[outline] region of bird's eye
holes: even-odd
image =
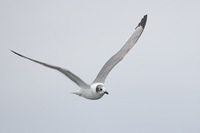
[[[99,93],[97,92],[102,92],[103,90],[101,85],[99,85],[96,87],[96,92]]]

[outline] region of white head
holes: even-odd
[[[103,83],[95,83],[91,85],[91,87],[95,92],[96,93],[101,95],[108,94],[109,94],[106,89]]]

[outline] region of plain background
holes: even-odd
[[[164,1],[156,0],[147,1],[143,0],[98,0],[33,0],[0,0],[0,58],[1,62],[0,77],[0,133],[76,133],[80,132],[95,133],[119,133],[123,132],[130,133],[200,133],[200,36],[200,23],[199,0],[168,0]],[[148,20],[144,31],[138,42],[123,60],[111,72],[107,78],[105,84],[110,94],[97,101],[93,101],[85,99],[70,93],[79,89],[74,83],[58,72],[21,58],[15,55],[8,50],[11,49],[27,56],[53,65],[57,65],[66,68],[70,70],[82,78],[86,83],[92,83],[104,63],[115,53],[120,49],[130,36],[141,19],[146,14],[148,14]]]

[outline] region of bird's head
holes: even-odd
[[[96,92],[100,94],[109,94],[104,86],[100,84],[101,85],[97,85],[96,88]]]
[[[98,94],[104,95],[105,94],[109,94],[106,89],[103,83],[94,83],[93,85],[92,83],[92,88],[94,88],[95,92]]]

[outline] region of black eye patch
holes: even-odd
[[[102,85],[98,85],[96,88],[96,91],[97,93],[102,91]]]

